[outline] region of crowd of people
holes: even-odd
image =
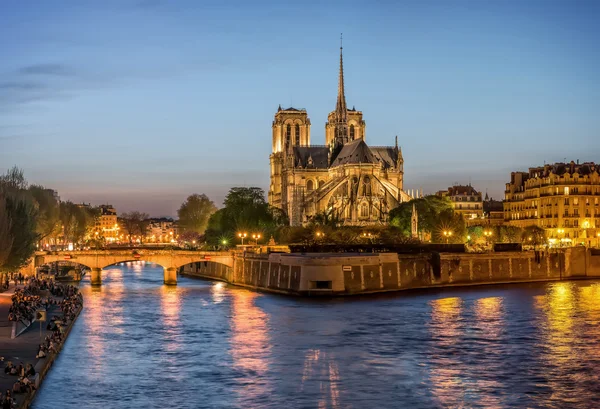
[[[15,290],[12,299],[12,304],[9,310],[9,321],[20,321],[27,325],[31,323],[37,310],[41,308],[46,309],[51,305],[59,303],[50,296],[41,297],[42,292],[46,292],[55,297],[69,297],[75,294],[77,290],[74,286],[70,285],[66,286],[57,284],[52,280],[42,280],[32,277],[27,282],[24,288]]]
[[[4,395],[0,394],[0,400],[1,408],[4,409],[12,409],[16,407],[16,401],[13,396],[10,390],[7,389],[5,394]]]
[[[9,310],[9,321],[21,321],[27,324],[31,323],[40,308],[47,309],[55,304],[62,311],[62,315],[53,315],[45,328],[50,332],[39,346],[37,351],[36,358],[41,359],[56,351],[63,340],[65,327],[74,319],[83,302],[83,297],[76,286],[56,284],[53,280],[42,280],[35,278],[29,278],[24,288],[15,290],[12,299],[12,304]],[[36,389],[36,372],[34,366],[30,364],[25,365],[21,361],[18,366],[8,361],[4,369],[4,373],[18,378],[14,384],[12,390],[7,390],[5,394],[0,396],[0,409],[13,408],[15,403],[14,395],[22,393],[27,393]]]

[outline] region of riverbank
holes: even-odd
[[[207,261],[188,264],[180,269],[180,273],[191,276],[219,280],[238,286],[260,291],[301,296],[343,296],[417,289],[543,281],[551,281],[600,277],[600,255],[582,247],[578,247],[550,253],[530,252],[512,252],[475,254],[431,253],[414,254],[380,253],[293,253],[245,254],[236,257],[233,269],[223,264]]]
[[[15,288],[11,288],[7,292],[0,294],[0,354],[3,358],[2,370],[10,360],[16,365],[30,363],[35,368],[36,376],[35,382],[36,390],[27,393],[14,395],[18,408],[27,408],[35,398],[36,393],[67,339],[72,327],[83,307],[81,304],[74,313],[73,320],[67,320],[64,313],[57,304],[47,310],[48,321],[54,315],[61,317],[64,324],[64,331],[61,341],[55,345],[55,352],[49,352],[45,358],[40,359],[36,358],[39,346],[47,336],[52,337],[53,331],[45,329],[48,322],[42,323],[42,330],[34,323],[15,339],[11,339],[10,335],[13,323],[8,320],[8,311]],[[3,393],[7,390],[12,390],[18,376],[5,374],[3,369],[0,373],[0,389]],[[65,297],[52,297],[61,301]]]

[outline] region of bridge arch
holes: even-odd
[[[186,264],[209,261],[219,263],[233,268],[234,254],[230,252],[191,251],[181,250],[137,250],[98,250],[48,253],[44,252],[36,253],[35,264],[37,266],[52,262],[65,260],[81,264],[91,269],[91,285],[101,285],[101,270],[106,267],[124,262],[138,260],[149,262],[162,266],[164,271],[164,283],[168,285],[177,285],[177,270]]]

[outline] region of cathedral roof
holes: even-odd
[[[345,144],[332,164],[332,167],[346,164],[371,163],[376,163],[378,161],[362,138],[360,138]]]
[[[396,163],[399,157],[399,151],[395,147],[387,146],[381,147],[374,147],[370,148],[371,151],[375,158],[376,158],[377,162],[382,164],[384,168],[391,168],[396,166]]]
[[[294,158],[294,163],[304,168],[324,169],[328,169],[328,158],[329,148],[326,146],[296,146],[293,148]]]

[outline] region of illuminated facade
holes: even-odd
[[[106,241],[111,242],[117,241],[119,237],[120,228],[117,221],[117,213],[113,206],[109,205],[99,205],[100,214],[96,221],[95,226],[94,233],[97,238],[101,238],[103,237]]]
[[[483,212],[483,202],[481,192],[477,191],[470,184],[465,186],[461,185],[457,185],[450,187],[445,191],[437,192],[438,196],[449,198],[455,213],[462,215],[467,225],[477,225],[482,224]]]
[[[310,120],[305,109],[290,108],[286,109],[279,107],[272,125],[272,153],[270,157],[270,187],[268,197],[270,205],[281,209],[288,215],[291,225],[298,226],[306,223],[317,214],[326,215],[346,225],[364,225],[384,223],[390,210],[410,199],[403,189],[403,156],[396,139],[396,146],[369,147],[366,143],[366,125],[361,111],[347,108],[345,97],[342,50],[340,47],[340,59],[338,93],[336,107],[329,115],[325,128],[325,145],[315,146],[310,143]]]
[[[591,246],[600,246],[600,168],[593,162],[580,164],[573,162],[567,163],[557,163],[540,167],[530,168],[528,172],[511,172],[511,182],[506,184],[504,207],[504,219],[506,223],[518,227],[537,226],[545,228],[551,243],[580,244]]]

